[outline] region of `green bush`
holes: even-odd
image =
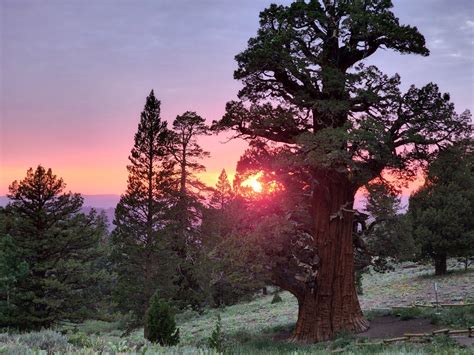
[[[150,300],[149,308],[145,313],[144,337],[153,343],[158,343],[164,346],[170,346],[178,344],[179,340],[179,329],[176,328],[176,324],[173,312],[168,303],[160,299],[157,292],[155,293]]]
[[[60,352],[68,350],[70,346],[67,338],[63,335],[57,332],[50,330],[43,330],[45,331],[34,332],[30,333],[22,334],[18,337],[18,342],[27,346],[32,349],[37,350],[43,350],[49,352]]]
[[[93,343],[89,337],[88,335],[83,332],[78,332],[72,334],[68,336],[68,342],[73,345],[77,347],[84,348],[91,348],[93,347]]]
[[[275,293],[272,299],[271,304],[273,304],[282,302],[282,299],[280,295],[278,294],[280,293]]]
[[[222,328],[221,319],[220,315],[217,315],[217,318],[214,330],[213,331],[208,339],[208,344],[209,348],[214,349],[218,352],[222,352],[223,351],[224,343],[224,336],[222,332]]]

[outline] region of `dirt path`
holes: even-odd
[[[434,330],[442,329],[446,327],[431,324],[429,319],[424,318],[407,320],[402,320],[398,317],[392,316],[383,316],[381,317],[375,317],[370,323],[370,327],[368,331],[355,335],[358,337],[363,337],[373,339],[378,339],[402,337],[406,333],[430,333]],[[457,337],[451,337],[461,345],[469,347],[474,347],[474,338],[470,338],[466,336],[461,336]]]
[[[380,317],[375,317],[370,323],[370,328],[366,332],[358,334],[357,337],[380,338],[389,338],[400,337],[407,333],[430,333],[434,330],[442,329],[443,327],[432,325],[429,319],[424,318],[420,319],[402,320],[398,317],[392,316],[384,316]]]

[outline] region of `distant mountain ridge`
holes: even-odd
[[[108,223],[108,229],[110,232],[113,228],[113,223],[115,208],[120,199],[120,195],[108,194],[102,194],[100,195],[81,195],[84,199],[84,203],[81,211],[85,213],[89,213],[91,209],[95,209],[99,213],[104,212],[107,217]],[[0,206],[4,207],[8,204],[9,200],[6,196],[0,196]]]
[[[115,208],[120,199],[120,195],[112,194],[98,194],[96,195],[81,195],[84,199],[83,207],[89,207],[99,209],[104,209]],[[6,206],[10,200],[5,196],[0,196],[0,206]]]

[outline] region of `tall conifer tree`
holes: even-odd
[[[206,296],[203,287],[206,282],[205,259],[201,252],[201,242],[199,225],[202,218],[203,200],[202,192],[206,190],[206,186],[194,174],[204,171],[206,167],[199,161],[209,156],[209,152],[205,151],[197,142],[197,137],[208,134],[208,129],[203,118],[194,112],[189,111],[177,116],[173,123],[172,143],[169,150],[175,163],[176,183],[174,214],[174,221],[170,226],[173,232],[173,247],[176,257],[175,261],[177,274],[174,282],[178,288],[175,298],[184,306],[190,304],[196,308],[201,306],[205,301]]]
[[[169,278],[167,272],[168,268],[166,260],[166,233],[170,218],[170,194],[173,182],[173,163],[170,159],[168,147],[170,140],[170,132],[167,127],[167,123],[161,120],[160,111],[160,101],[155,97],[153,89],[147,98],[134,139],[134,144],[129,157],[130,163],[127,167],[129,173],[127,190],[122,196],[116,208],[114,223],[116,227],[112,235],[112,241],[113,247],[112,258],[117,276],[115,294],[115,298],[119,307],[123,311],[132,312],[137,320],[142,318],[147,308],[149,300],[159,287],[161,295],[170,295],[170,285],[166,283]]]

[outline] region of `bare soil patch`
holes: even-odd
[[[370,323],[370,328],[365,332],[357,334],[356,337],[366,337],[372,339],[383,339],[401,337],[406,333],[430,333],[434,330],[446,328],[446,326],[432,325],[429,319],[425,318],[421,318],[406,320],[402,320],[398,317],[392,316],[382,316],[380,317],[375,317]],[[454,336],[456,337],[451,337],[461,345],[468,347],[474,347],[474,338],[470,338],[466,336]]]
[[[379,338],[391,338],[400,337],[407,333],[430,333],[434,330],[442,329],[444,327],[431,324],[429,319],[422,318],[406,320],[402,320],[398,317],[392,316],[383,316],[379,317],[375,317],[370,323],[370,328],[365,332],[357,334],[358,337]]]

